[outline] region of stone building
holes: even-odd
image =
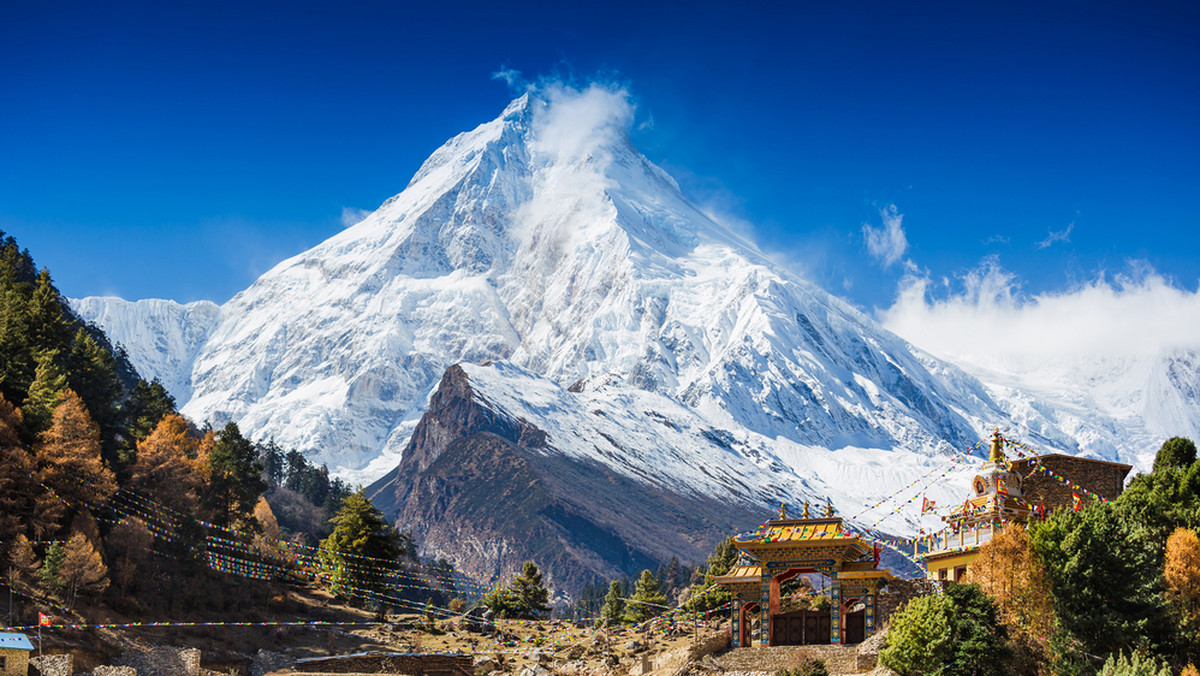
[[[17,633],[0,633],[0,676],[26,676],[28,672],[29,658],[35,647],[26,635]]]

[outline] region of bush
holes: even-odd
[[[1007,634],[999,621],[996,607],[976,584],[954,584],[942,595],[928,595],[914,599],[892,618],[887,647],[879,653],[880,662],[904,676],[937,673],[949,676],[960,675],[983,676],[1006,673],[1005,663],[1011,654],[1006,644]]]
[[[1164,662],[1160,664],[1154,658],[1141,655],[1135,652],[1127,658],[1125,655],[1109,656],[1097,676],[1172,676],[1171,668]]]

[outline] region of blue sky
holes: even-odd
[[[497,116],[514,92],[492,74],[511,68],[530,78],[557,76],[580,84],[594,78],[623,83],[638,104],[634,143],[678,178],[691,197],[751,225],[761,245],[823,286],[870,311],[889,308],[907,279],[921,278],[930,297],[967,295],[973,274],[999,270],[1006,291],[1027,298],[1067,293],[1103,278],[1152,274],[1174,288],[1195,292],[1200,275],[1200,229],[1195,225],[1200,172],[1200,7],[1192,2],[915,3],[838,1],[770,3],[445,3],[248,3],[219,1],[198,3],[0,2],[0,227],[30,249],[66,294],[224,301],[274,264],[338,232],[343,208],[371,209],[402,189],[423,159],[448,138]]]

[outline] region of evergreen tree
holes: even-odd
[[[364,491],[360,490],[346,498],[338,514],[331,521],[336,525],[330,536],[321,542],[320,549],[321,566],[328,576],[331,591],[345,598],[358,598],[377,599],[379,593],[387,589],[385,578],[389,572],[399,571],[399,559],[405,551],[402,538],[367,498]]]
[[[523,565],[521,574],[515,576],[509,584],[498,588],[487,594],[482,602],[498,616],[504,618],[527,619],[539,619],[551,610],[548,605],[549,592],[543,585],[542,575],[535,564],[527,560]]]
[[[739,551],[735,545],[732,538],[726,538],[717,544],[714,550],[703,567],[703,575],[702,582],[692,588],[688,605],[688,610],[701,611],[711,610],[731,601],[732,597],[727,589],[715,585],[715,577],[728,573],[736,563]]]
[[[658,580],[652,572],[644,569],[637,582],[634,594],[630,597],[626,606],[625,618],[627,622],[638,624],[658,615],[665,610],[666,598],[659,590]]]
[[[220,526],[228,527],[239,521],[248,526],[254,523],[251,517],[258,498],[266,488],[262,475],[262,467],[253,444],[242,436],[236,423],[230,422],[217,434],[215,443],[207,458],[209,481],[206,501],[214,523]]]
[[[26,422],[26,433],[31,438],[35,438],[49,428],[54,410],[60,402],[67,387],[67,378],[55,362],[59,353],[54,350],[44,350],[38,354],[34,380],[30,385],[25,405],[22,409]]]
[[[1155,474],[1167,468],[1185,468],[1193,464],[1197,458],[1197,450],[1193,441],[1185,437],[1174,437],[1165,441],[1156,455],[1153,467]]]
[[[607,625],[612,626],[619,624],[625,619],[625,603],[622,593],[620,581],[614,580],[610,584],[608,593],[605,598],[596,621],[597,626]]]
[[[1127,657],[1123,654],[1108,657],[1097,676],[1172,676],[1172,671],[1167,663],[1161,663],[1153,658],[1134,652]]]
[[[259,458],[263,466],[263,476],[268,485],[274,487],[283,485],[285,475],[284,456],[283,450],[273,439],[258,445]]]
[[[63,557],[57,571],[57,576],[62,586],[69,607],[74,607],[77,595],[92,596],[98,595],[109,587],[108,570],[99,553],[88,538],[82,533],[74,533],[63,549]]]
[[[117,406],[123,390],[117,376],[117,363],[111,352],[100,346],[87,330],[81,327],[76,330],[66,357],[66,373],[69,385],[85,404],[89,414],[99,427],[103,456],[110,466],[115,466],[118,460],[117,453],[118,421]]]
[[[39,571],[39,575],[43,588],[52,593],[58,593],[63,587],[62,582],[59,576],[59,571],[65,556],[64,547],[62,541],[55,541],[48,547],[41,567]]]
[[[130,395],[125,407],[125,412],[130,440],[134,443],[144,440],[158,425],[163,418],[176,412],[176,402],[156,377],[152,382],[148,383],[144,380],[138,380]]]
[[[91,419],[82,400],[69,388],[64,393],[61,403],[55,408],[50,428],[42,434],[42,443],[37,449],[36,459],[39,467],[38,478],[73,505],[89,504],[98,505],[107,500],[117,489],[114,475],[102,462],[98,428]]]
[[[904,676],[914,676],[939,673],[949,661],[953,649],[951,627],[951,601],[944,595],[925,595],[913,599],[891,618],[887,645],[879,654],[879,659],[882,664]]]
[[[64,304],[53,284],[48,270],[44,268],[38,273],[35,283],[35,288],[28,303],[31,334],[29,343],[41,349],[61,349],[69,344],[73,333],[70,320],[64,313]]]

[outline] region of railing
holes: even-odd
[[[919,537],[914,544],[913,557],[977,547],[990,541],[995,534],[1001,531],[1002,527],[990,523],[984,525],[968,527],[960,529],[956,532],[949,529],[931,535]]]

